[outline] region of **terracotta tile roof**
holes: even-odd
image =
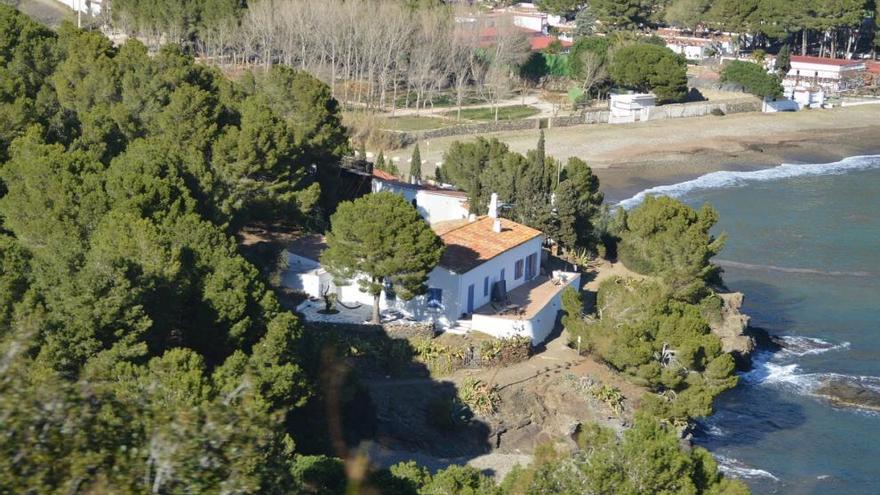
[[[542,235],[540,231],[524,225],[505,219],[501,219],[502,232],[494,232],[492,228],[494,219],[484,215],[473,222],[463,223],[459,221],[455,224],[445,222],[432,226],[446,246],[439,265],[456,273],[463,274],[504,252]]]
[[[864,61],[858,60],[838,59],[810,56],[802,56],[796,55],[791,57],[791,62],[795,62],[824,65],[837,66],[847,66],[860,65],[864,64]]]
[[[545,35],[540,36],[535,36],[530,39],[530,47],[532,51],[539,51],[548,48],[551,43],[557,39],[557,38]],[[574,44],[570,41],[564,40],[560,40],[561,46],[564,48],[569,48]]]
[[[373,176],[379,179],[387,181],[401,181],[398,177],[386,171],[374,168],[372,172]]]

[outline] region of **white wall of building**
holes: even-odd
[[[99,14],[101,12],[102,0],[55,0],[61,3],[76,11],[88,14],[95,15]]]
[[[580,273],[554,272],[554,278],[564,276],[567,281],[565,285],[541,310],[529,319],[515,319],[476,314],[472,318],[472,329],[483,332],[498,338],[507,338],[515,336],[526,336],[530,338],[533,345],[537,345],[545,341],[551,333],[555,325],[559,312],[562,308],[561,302],[562,294],[567,287],[572,287],[577,290],[580,286]]]
[[[818,86],[834,92],[845,90],[856,86],[859,79],[866,69],[866,65],[862,63],[844,66],[792,60],[790,69],[784,80],[783,84],[787,89],[797,87]]]
[[[414,200],[417,209],[422,216],[429,223],[463,219],[468,217],[468,211],[465,205],[466,201],[464,197],[421,188],[414,185],[394,183],[373,178],[372,183],[372,192],[388,191],[400,194],[411,204]]]
[[[531,254],[536,255],[536,271],[535,276],[539,275],[541,270],[541,248],[544,236],[539,236],[533,239],[507,251],[459,276],[458,300],[455,302],[459,316],[467,311],[468,286],[474,284],[474,304],[472,308],[476,309],[487,304],[491,301],[491,289],[493,284],[501,279],[501,271],[504,270],[504,276],[507,291],[511,291],[527,281],[526,277],[525,260]],[[523,276],[515,279],[515,265],[518,260],[524,261]],[[485,278],[489,279],[489,294],[484,293]]]

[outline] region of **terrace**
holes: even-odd
[[[552,276],[539,276],[508,292],[508,303],[503,305],[499,303],[489,303],[475,310],[473,315],[489,316],[515,320],[524,319],[530,319],[547,306],[550,301],[559,294],[575,280],[579,278],[579,274],[555,271]]]

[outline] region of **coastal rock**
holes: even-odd
[[[815,395],[826,398],[837,405],[865,409],[875,411],[880,411],[880,392],[874,387],[865,384],[859,383],[857,379],[833,378],[822,381],[824,382],[814,391]]]
[[[713,333],[720,338],[722,345],[722,350],[731,354],[736,362],[738,368],[744,370],[751,367],[751,355],[756,346],[755,340],[748,332],[750,318],[739,310],[743,305],[744,294],[737,292],[718,294],[722,301],[722,316],[720,320],[710,324]]]

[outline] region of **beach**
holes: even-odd
[[[688,180],[710,172],[722,170],[749,170],[770,167],[785,163],[826,163],[850,156],[880,152],[880,104],[853,107],[772,114],[752,113],[677,119],[621,125],[601,124],[545,129],[546,154],[564,160],[570,157],[578,157],[587,161],[598,175],[607,198],[611,201],[618,201],[650,187]],[[471,140],[472,136],[458,136],[430,140],[420,143],[421,156],[429,174],[452,142]],[[496,137],[508,144],[513,151],[524,152],[535,147],[538,137],[538,130],[486,134],[485,137]],[[408,148],[388,154],[407,161],[412,149]]]

